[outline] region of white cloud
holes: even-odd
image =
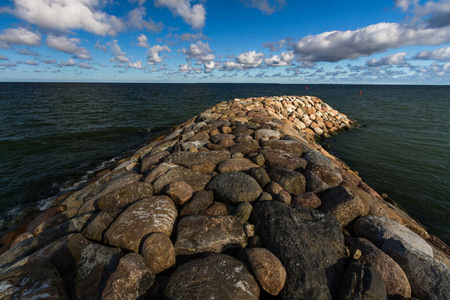
[[[212,71],[220,66],[219,64],[213,61],[209,61],[204,64],[204,71],[205,73],[209,73],[212,72]]]
[[[143,69],[142,62],[143,61],[135,61],[137,62],[132,63],[134,62],[129,62],[128,66],[131,68],[138,69]]]
[[[450,42],[450,27],[438,29],[434,28],[425,28],[393,23],[379,23],[356,30],[352,31],[332,31],[312,36],[308,36],[301,39],[294,44],[294,53],[298,56],[297,60],[301,62],[335,62],[346,59],[355,59],[362,56],[367,56],[395,48],[413,45],[437,45]]]
[[[236,58],[236,62],[242,65],[243,69],[247,69],[256,68],[260,66],[262,64],[263,60],[263,53],[256,53],[256,51],[248,51],[250,52],[243,53],[237,56]]]
[[[0,60],[6,61],[9,60],[7,56],[1,55],[0,56]]]
[[[50,30],[66,31],[72,29],[81,29],[99,35],[114,35],[126,28],[121,20],[114,16],[108,15],[100,10],[100,5],[105,1],[93,0],[14,0],[15,8],[11,11],[15,16],[28,22]]]
[[[199,29],[203,27],[205,22],[206,16],[206,10],[202,4],[196,4],[192,7],[191,4],[192,0],[155,0],[154,2],[156,7],[165,7],[169,8],[172,13],[183,18],[184,22],[192,26],[192,28]]]
[[[284,52],[279,55],[274,55],[264,59],[264,63],[268,66],[270,67],[285,66],[291,65],[293,60],[294,60],[294,55],[293,51],[287,51],[289,52]]]
[[[441,1],[430,1],[426,2],[424,6],[418,6],[413,10],[417,18],[425,18],[425,22],[429,27],[434,28],[440,28],[445,27],[450,25],[450,1],[446,0]]]
[[[129,12],[127,16],[127,23],[128,27],[132,28],[136,28],[140,30],[145,29],[150,32],[157,32],[161,31],[163,27],[162,23],[156,23],[150,19],[147,21],[143,20],[146,15],[146,8],[144,7],[138,7]]]
[[[160,53],[165,51],[166,52],[171,52],[170,48],[168,46],[164,46],[156,45],[147,50],[146,54],[148,58],[147,59],[147,63],[149,64],[153,64],[160,63],[163,61],[163,57],[160,56]]]
[[[69,38],[62,36],[49,35],[46,40],[47,46],[66,53],[74,55],[77,58],[86,60],[90,60],[91,58],[89,51],[86,48],[78,46],[80,43],[80,39],[76,38]]]
[[[35,61],[30,60],[26,60],[25,63],[25,64],[30,65],[37,65],[39,64]]]
[[[263,43],[262,46],[268,48],[269,48],[269,50],[273,52],[274,51],[278,51],[285,43],[286,45],[286,40],[281,40],[277,42],[267,43]]]
[[[405,56],[408,54],[404,52],[400,52],[395,54],[383,57],[378,60],[374,58],[366,61],[366,65],[370,67],[384,66],[401,65],[406,65]]]
[[[401,9],[403,11],[407,11],[410,7],[411,6],[417,3],[417,0],[394,0],[394,3],[396,7]]]
[[[269,14],[271,14],[282,9],[286,4],[286,0],[241,0],[247,8],[248,7],[256,8],[258,9],[264,13]]]
[[[447,63],[443,65],[443,70],[447,72],[450,71],[450,63]]]
[[[200,41],[199,41],[194,44],[191,44],[189,48],[187,49],[182,48],[182,52],[186,55],[186,59],[190,60],[191,59],[205,63],[205,62],[212,61],[216,58],[208,43],[206,42],[204,43]]]
[[[75,66],[76,64],[76,62],[71,58],[69,59],[67,60],[69,61],[64,61],[60,63],[60,66]]]
[[[108,44],[111,48],[112,54],[113,52],[113,57],[109,60],[112,62],[114,62],[119,65],[122,64],[130,62],[130,61],[129,57],[127,57],[125,52],[123,52],[118,44],[118,42],[117,40],[113,40],[112,43],[108,43]]]
[[[208,37],[204,35],[201,33],[193,34],[189,33],[185,33],[181,35],[175,34],[175,37],[180,39],[184,41],[189,41],[191,42],[203,40],[208,40]]]
[[[105,52],[107,52],[107,47],[105,45],[101,45],[100,42],[101,41],[97,41],[95,45],[94,46],[95,48],[101,50]]]
[[[49,60],[44,60],[43,62],[47,64],[52,64],[56,63],[56,59],[51,59]]]
[[[10,28],[4,30],[2,35],[0,33],[0,41],[1,41],[8,45],[11,44],[16,45],[39,46],[41,42],[41,37],[40,33],[36,32],[32,32],[24,28]]]
[[[430,60],[443,61],[450,61],[450,47],[444,47],[431,51],[422,51],[417,54],[412,58],[414,59]]]
[[[148,42],[148,39],[146,35],[144,34],[142,34],[137,38],[138,42],[137,46],[147,48],[150,46]]]
[[[86,62],[81,62],[77,64],[79,65],[78,66],[81,68],[87,69],[91,69],[92,67],[91,65]]]

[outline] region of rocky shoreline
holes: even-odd
[[[59,197],[52,207],[0,234],[0,299],[306,299],[450,299],[450,252],[448,247],[400,209],[385,200],[344,163],[328,153],[316,142],[317,138],[330,136],[355,126],[353,121],[317,98],[308,96],[284,96],[240,99],[220,103],[174,128],[170,134],[162,136],[121,161],[115,168],[101,171],[84,187]]]

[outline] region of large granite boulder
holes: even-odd
[[[195,165],[201,164],[205,162],[211,162],[217,164],[227,159],[231,158],[230,152],[225,150],[216,150],[218,151],[200,152],[187,152],[185,151],[172,153],[172,154],[165,158],[165,162],[177,164],[189,168]]]
[[[105,234],[105,239],[108,244],[138,252],[143,238],[149,234],[155,232],[161,232],[169,236],[171,235],[175,220],[178,215],[177,210],[172,200],[167,196],[156,196],[144,199],[136,202],[130,206],[123,212],[119,215],[107,230]]]
[[[152,186],[146,183],[139,181],[119,188],[109,193],[98,199],[97,204],[98,208],[101,210],[119,208],[121,208],[131,203],[146,197],[151,197],[153,194],[153,190]]]
[[[291,194],[297,195],[301,194],[305,192],[306,183],[305,177],[301,173],[294,171],[287,170],[283,168],[277,167],[272,167],[269,172],[269,175],[272,180],[276,182],[285,190]]]
[[[253,163],[253,162],[246,158],[231,158],[233,159],[229,159],[222,162],[217,165],[217,173],[236,172],[245,171],[250,169],[259,167],[259,166]]]
[[[174,247],[169,237],[162,233],[157,232],[152,234],[147,238],[145,240],[141,248],[141,253],[143,257],[146,264],[155,275],[160,273],[165,270],[172,267],[176,262],[176,255]]]
[[[262,192],[261,188],[257,181],[249,175],[239,172],[230,172],[228,173],[223,173],[216,176],[210,181],[206,187],[206,189],[214,192],[215,197],[224,202],[232,204],[246,201],[249,202],[255,201],[259,197]]]
[[[155,194],[159,194],[163,192],[171,183],[180,182],[185,182],[191,186],[194,191],[202,190],[211,179],[211,175],[205,174],[181,167],[177,167],[169,170],[167,172],[156,179],[153,184]]]
[[[299,142],[294,140],[269,140],[262,142],[262,147],[276,149],[285,151],[295,156],[300,156],[304,153],[304,149],[303,144]]]
[[[328,214],[302,207],[290,207],[277,201],[264,201],[255,204],[252,215],[255,226],[256,234],[263,239],[265,247],[279,259],[285,268],[287,274],[285,286],[279,295],[281,299],[324,299],[337,298],[339,294],[339,286],[345,272],[345,261],[346,255],[343,235],[341,227],[336,218]]]
[[[281,150],[269,148],[263,148],[258,151],[263,154],[265,159],[265,163],[270,167],[281,167],[290,170],[295,170],[297,169],[302,172],[304,171],[307,165],[307,161],[303,159],[288,152]]]
[[[175,250],[177,255],[186,255],[207,252],[221,252],[230,248],[244,248],[247,243],[247,237],[244,230],[244,222],[236,217],[230,216],[188,216],[181,219],[177,228],[177,238],[175,244]]]
[[[247,300],[252,300],[259,299],[260,290],[256,281],[240,261],[230,256],[222,254],[210,254],[201,258],[195,259],[180,265],[170,278],[165,291],[165,295],[170,299],[176,300],[195,299],[228,300],[232,299]]]
[[[190,215],[197,215],[204,214],[208,207],[213,203],[214,197],[214,192],[210,191],[201,190],[194,195],[191,200],[186,203],[183,207],[180,213],[181,216]]]
[[[314,173],[327,184],[331,187],[337,186],[342,182],[343,178],[338,166],[333,162],[332,163],[331,159],[316,151],[309,151],[305,154],[304,158],[308,163],[307,168],[310,172]]]

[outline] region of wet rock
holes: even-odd
[[[222,162],[217,165],[217,172],[219,173],[236,172],[245,171],[259,166],[255,164],[248,159],[244,158],[231,158],[233,159],[229,159]]]
[[[219,216],[228,215],[228,210],[225,204],[221,202],[213,202],[206,210],[204,214],[206,215],[213,216]]]
[[[231,155],[232,154],[239,152],[243,154],[244,156],[259,149],[259,143],[254,140],[248,140],[250,141],[245,141],[238,143],[237,143],[230,148]]]
[[[192,215],[199,215],[204,214],[207,208],[212,204],[214,197],[214,195],[212,191],[208,191],[202,190],[195,194],[191,200],[186,203],[180,213],[181,216]]]
[[[155,275],[160,273],[165,270],[170,268],[175,265],[176,261],[175,254],[175,250],[173,245],[169,237],[162,233],[157,232],[152,234],[147,238],[145,240],[143,244],[140,252],[142,255],[146,264]]]
[[[304,174],[306,181],[306,190],[310,192],[319,193],[323,193],[321,192],[325,191],[331,187],[323,181],[319,176],[312,172],[308,170],[307,169],[304,173]]]
[[[175,244],[175,250],[177,255],[187,255],[205,252],[221,252],[230,248],[244,248],[248,242],[243,227],[243,221],[232,216],[188,216],[181,219],[177,227],[177,238]]]
[[[346,300],[361,300],[365,299],[382,300],[387,300],[384,284],[377,270],[369,264],[362,263],[361,261],[354,261],[348,267],[343,280],[341,290],[341,299]]]
[[[108,280],[105,288],[102,293],[101,300],[107,300],[137,299],[145,294],[155,280],[155,276],[145,264],[142,256],[136,253],[131,253],[122,257],[120,260],[116,270],[111,275]]]
[[[271,180],[265,169],[261,167],[256,167],[254,168],[248,169],[246,173],[253,177],[258,183],[263,189],[267,184],[269,184]]]
[[[257,181],[250,176],[246,174],[239,172],[230,172],[228,173],[223,173],[216,176],[210,181],[206,187],[207,190],[211,190],[214,192],[214,196],[218,199],[227,203],[237,203],[246,201],[249,202],[255,201],[260,195],[263,191]]]
[[[100,241],[98,242],[103,242],[105,233],[107,229],[111,224],[114,220],[122,211],[121,209],[114,209],[110,210],[104,210],[99,213],[86,227],[82,232],[83,236],[91,240]]]
[[[299,142],[294,140],[270,140],[262,142],[262,147],[275,149],[282,150],[291,154],[295,156],[300,156],[304,153],[304,149],[303,144]]]
[[[343,228],[348,224],[355,219],[360,216],[368,213],[368,208],[366,211],[364,205],[359,197],[353,194],[348,187],[342,186],[337,186],[330,189],[327,194],[321,197],[322,206],[321,209],[323,211],[329,213],[333,215],[337,218],[340,223]]]
[[[369,240],[362,238],[352,238],[350,241],[350,250],[353,252],[360,251],[365,261],[369,263],[374,267],[375,267],[380,274],[385,286],[387,295],[400,295],[406,298],[411,298],[411,288],[408,280],[404,272],[398,264],[390,257],[374,245]]]
[[[205,185],[211,180],[211,176],[207,174],[200,173],[192,170],[181,167],[177,167],[169,170],[165,174],[161,176],[155,181],[153,185],[155,194],[159,194],[171,184],[171,183],[184,181],[191,186],[194,191],[198,191],[204,189]]]
[[[279,167],[274,167],[269,170],[269,175],[272,180],[276,182],[285,190],[289,193],[294,195],[298,195],[304,193],[306,188],[306,181],[304,175],[298,172],[294,171],[287,170]]]
[[[282,150],[267,148],[265,149],[261,149],[259,150],[264,156],[266,163],[269,167],[281,167],[290,170],[294,170],[298,169],[299,171],[303,172],[307,165],[307,162],[303,159],[299,157],[293,155],[288,152]]]
[[[345,259],[346,255],[342,230],[339,223],[333,216],[303,207],[290,207],[277,201],[265,201],[255,203],[252,215],[257,235],[261,236],[267,249],[273,253],[281,262],[285,268],[287,274],[285,286],[280,293],[281,299],[324,299],[337,298],[339,294],[339,285],[345,271]]]
[[[113,191],[98,199],[97,205],[100,210],[119,208],[121,208],[131,203],[143,198],[147,197],[151,197],[153,194],[153,190],[152,186],[146,183],[142,182],[136,182],[131,184],[121,187]]]
[[[294,196],[291,203],[293,205],[298,205],[306,207],[313,209],[316,209],[321,206],[321,201],[319,197],[317,197],[315,193],[311,192],[307,192]]]
[[[154,154],[148,154],[144,156],[141,160],[141,173],[147,173],[150,167],[150,166],[155,165],[163,161],[163,159],[169,155],[170,155],[170,152],[168,151],[164,151]]]
[[[223,150],[217,150],[219,151],[199,152],[176,152],[165,158],[165,162],[172,163],[184,166],[188,168],[192,167],[192,166],[201,164],[205,162],[211,162],[217,164],[225,160],[230,158],[231,156],[230,152]]]
[[[230,256],[222,254],[211,254],[201,258],[192,260],[180,265],[177,269],[171,276],[165,291],[165,295],[170,299],[178,300],[191,299],[210,299],[223,300],[236,299],[249,300],[258,299],[260,291],[257,283],[252,276],[240,261]],[[196,277],[191,275],[196,273]]]
[[[428,243],[415,233],[404,226],[396,222],[383,217],[371,216],[360,217],[355,223],[353,230],[356,236],[363,237],[369,240],[377,246],[380,247],[386,240],[391,239],[401,241],[406,248],[419,250],[432,257],[433,253],[432,247]]]
[[[268,293],[275,296],[283,289],[286,279],[286,271],[284,267],[278,258],[268,250],[264,248],[253,248],[245,251],[246,253],[253,272],[262,288]]]
[[[250,203],[246,202],[243,202],[237,206],[233,213],[233,216],[242,220],[245,222],[248,221],[249,218],[251,214],[253,207]]]
[[[171,235],[175,220],[178,214],[175,206],[172,200],[167,196],[155,196],[150,198],[146,198],[133,204],[120,214],[107,230],[105,234],[105,239],[108,244],[119,247],[128,249],[137,253],[143,238],[150,233],[155,232],[161,232],[169,236]]]
[[[171,197],[174,202],[181,206],[183,206],[192,196],[194,191],[193,190],[191,186],[185,182],[176,182],[169,184],[169,185],[166,191],[166,194]]]

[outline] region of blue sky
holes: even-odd
[[[0,0],[0,81],[148,82],[245,82],[268,83],[358,83],[403,84],[450,84],[450,0],[432,1],[403,0],[355,1],[325,0],[307,1],[295,0],[11,0]]]

